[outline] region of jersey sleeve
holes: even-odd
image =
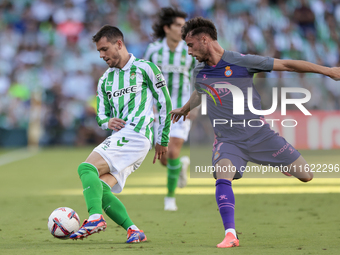
[[[241,54],[237,52],[233,52],[229,51],[228,54],[227,61],[237,65],[246,67],[249,73],[268,72],[272,71],[274,62],[274,58],[248,54],[246,55]]]
[[[105,92],[105,84],[106,80],[102,77],[99,81],[98,83],[97,90],[97,114],[96,119],[98,124],[103,130],[108,129],[108,123],[111,117],[112,112],[111,109],[110,105],[109,100]]]
[[[157,107],[159,111],[159,119],[158,138],[157,143],[163,146],[167,146],[169,141],[169,136],[171,124],[171,117],[170,112],[172,109],[172,105],[165,79],[164,78],[159,68],[154,64],[150,62],[146,63],[150,66],[147,71],[148,77],[148,85],[151,91],[153,96],[157,102]]]

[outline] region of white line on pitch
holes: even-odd
[[[37,154],[40,151],[37,149],[30,149],[24,148],[16,150],[0,155],[0,166],[6,165],[7,164],[25,159],[33,156]]]

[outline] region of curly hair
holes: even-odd
[[[152,27],[152,28],[154,32],[152,35],[154,39],[163,39],[166,35],[164,31],[163,27],[166,26],[170,27],[175,21],[175,18],[179,17],[185,19],[188,15],[184,12],[180,11],[180,10],[169,7],[166,7],[161,9],[161,10],[157,15],[156,20]]]
[[[124,44],[124,37],[122,32],[116,27],[108,25],[104,25],[92,38],[92,41],[96,43],[103,37],[106,37],[108,41],[112,42],[113,44],[114,40],[121,40]]]
[[[182,28],[181,33],[182,31],[182,38],[184,41],[186,37],[189,33],[191,35],[189,36],[194,36],[198,34],[203,33],[209,35],[213,40],[217,40],[217,32],[216,28],[214,24],[211,20],[203,18],[204,17],[196,17],[192,19],[191,19],[185,23],[185,24]]]

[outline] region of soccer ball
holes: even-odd
[[[78,214],[72,209],[67,207],[61,207],[54,210],[49,217],[48,222],[48,228],[52,235],[57,238],[64,239],[68,239],[70,235],[77,231],[79,231],[78,230],[80,226],[80,222]]]

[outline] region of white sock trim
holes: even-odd
[[[228,232],[230,232],[236,237],[237,237],[236,232],[236,230],[232,228],[227,228],[229,229],[225,230],[225,234],[226,236]]]
[[[139,230],[137,226],[135,225],[130,225],[132,226],[128,227],[128,229],[137,230],[138,231]]]
[[[103,183],[107,185],[110,189],[111,191],[111,189],[110,185],[106,183],[106,182],[101,179],[100,179]]]
[[[93,214],[89,216],[88,221],[90,221],[99,219],[102,215],[100,214]]]

